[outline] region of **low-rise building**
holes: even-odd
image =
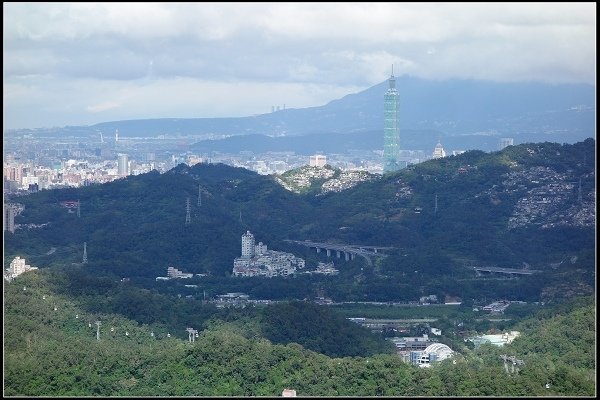
[[[185,273],[181,271],[174,267],[171,266],[167,268],[167,275],[170,279],[187,278],[192,278],[194,274],[190,273]]]
[[[501,301],[497,301],[490,303],[490,304],[483,307],[482,310],[485,311],[496,314],[503,314],[505,309],[510,305],[510,301],[504,300],[499,300]]]
[[[479,347],[482,343],[489,343],[500,347],[505,345],[503,344],[511,343],[514,339],[520,335],[520,331],[512,331],[499,334],[494,334],[484,335],[467,338],[466,340],[470,341],[474,343],[475,347]]]
[[[389,339],[395,346],[397,351],[406,351],[423,350],[425,349],[434,342],[430,340],[427,334],[425,334],[421,337],[394,337]]]
[[[306,271],[303,273],[308,274],[312,274],[333,275],[337,275],[340,271],[334,268],[334,263],[332,262],[327,263],[319,262],[315,270],[311,271]]]
[[[430,367],[432,363],[442,361],[448,358],[453,356],[454,351],[444,344],[440,343],[435,343],[430,345],[422,351],[411,351],[409,358],[411,364],[416,365],[420,367]]]
[[[438,301],[437,295],[433,294],[432,295],[424,296],[420,297],[419,302],[419,303],[424,304],[428,304],[437,303]]]

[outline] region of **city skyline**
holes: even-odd
[[[408,75],[428,79],[479,79],[497,81],[539,81],[555,83],[595,83],[595,3],[516,4],[402,4],[374,3],[309,5],[305,4],[187,4],[149,3],[136,4],[4,3],[4,129],[80,125],[123,119],[229,117],[267,113],[274,107],[299,108],[322,105],[337,98],[366,89],[384,80],[391,63],[395,65],[397,76]]]

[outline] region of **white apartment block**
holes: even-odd
[[[320,155],[316,155],[310,156],[309,161],[309,166],[316,167],[324,167],[326,164],[326,156],[324,155]]]
[[[10,264],[9,268],[5,274],[5,278],[9,281],[26,272],[39,269],[36,267],[32,267],[26,264],[25,260],[17,256],[13,260]]]

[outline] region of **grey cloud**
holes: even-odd
[[[334,4],[258,3],[182,3],[4,3],[4,83],[21,87],[20,93],[31,93],[29,87],[41,91],[68,87],[76,92],[81,85],[76,83],[97,81],[100,87],[114,87],[114,81],[133,85],[131,90],[153,82],[189,78],[204,82],[229,82],[232,88],[238,83],[283,86],[296,83],[316,87],[348,87],[365,88],[386,79],[394,62],[396,75],[406,74],[433,79],[466,78],[497,80],[542,80],[550,82],[595,82],[595,4],[547,3],[470,4],[452,3],[338,3]],[[104,110],[114,99],[100,97],[100,91],[71,96],[90,99],[84,103],[94,110]],[[44,81],[35,81],[30,77],[44,75]],[[305,100],[317,98],[305,93]],[[250,98],[252,93],[236,93]]]

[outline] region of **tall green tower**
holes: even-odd
[[[383,170],[384,173],[396,171],[400,169],[399,160],[399,94],[395,86],[395,78],[393,74],[393,65],[392,67],[392,73],[389,79],[389,87],[384,96],[384,139]]]

